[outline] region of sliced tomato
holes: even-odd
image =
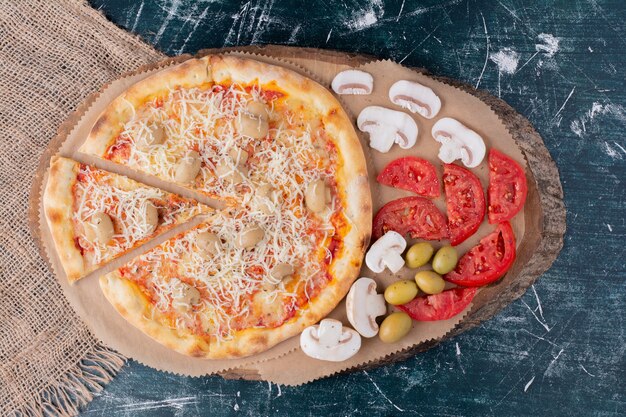
[[[524,171],[518,163],[506,155],[494,149],[490,149],[488,158],[489,164],[489,175],[488,198],[489,203],[488,212],[488,222],[493,224],[510,220],[522,209],[526,199],[527,193],[527,183]]]
[[[445,164],[443,178],[444,187],[448,220],[448,226],[451,244],[455,246],[461,243],[476,232],[482,222],[485,215],[485,200],[483,190],[480,181],[477,176],[467,169],[457,165],[451,164]]]
[[[459,260],[455,269],[442,277],[447,281],[461,286],[472,287],[484,286],[499,279],[506,273],[513,263],[516,255],[515,238],[512,228],[508,222],[503,222],[498,225],[495,231],[480,240],[479,244],[475,246],[462,256]]]
[[[376,240],[388,231],[392,230],[397,232],[404,236],[409,234],[411,238],[419,238],[429,240],[438,240],[447,238],[448,234],[446,221],[445,217],[430,200],[420,197],[413,196],[397,199],[388,203],[379,210],[374,219],[373,226],[373,236]]]
[[[422,297],[418,297],[406,304],[397,306],[401,310],[407,313],[413,320],[420,321],[431,321],[446,320],[459,314],[471,303],[477,291],[477,288],[453,288],[438,294]]]
[[[381,184],[414,192],[419,195],[426,197],[435,198],[440,195],[440,186],[436,170],[433,164],[426,160],[415,157],[403,157],[395,160],[388,164],[378,175],[377,180]]]

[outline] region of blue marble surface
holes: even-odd
[[[535,125],[558,165],[565,194],[568,230],[561,256],[526,294],[483,325],[402,363],[326,379],[295,388],[261,382],[227,381],[219,377],[187,378],[158,372],[131,361],[120,373],[84,410],[83,416],[307,415],[512,416],[626,416],[626,248],[625,176],[626,172],[626,4],[621,0],[533,1],[529,0],[379,1],[334,1],[306,2],[265,0],[243,2],[178,0],[137,1],[92,0],[110,19],[170,55],[216,47],[270,43],[328,48],[367,53],[431,70],[435,74],[457,78],[502,97]]]

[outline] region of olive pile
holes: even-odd
[[[427,295],[439,294],[444,291],[445,282],[441,275],[451,272],[456,266],[458,259],[458,254],[452,246],[445,246],[440,248],[433,257],[434,249],[430,243],[421,242],[411,246],[405,256],[406,266],[412,269],[419,268],[431,262],[432,270],[424,270],[416,272],[414,280],[400,280],[388,286],[383,294],[386,302],[392,305],[401,305],[409,302],[416,298],[420,290]],[[395,312],[384,319],[380,327],[379,338],[386,343],[393,343],[399,341],[410,331],[412,322],[408,314],[401,312]]]

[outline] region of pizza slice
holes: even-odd
[[[345,243],[346,229],[340,214],[328,223],[286,214],[288,218],[281,221],[246,210],[216,212],[208,216],[207,221],[174,237],[101,278],[100,284],[105,296],[126,320],[160,343],[183,354],[214,359],[242,357],[261,352],[298,333],[330,312],[344,296],[360,266],[360,261],[345,263],[344,254],[352,251]],[[293,231],[296,222],[308,222],[309,228]]]
[[[145,185],[121,175],[115,174],[65,158],[59,157],[52,160],[43,199],[45,216],[62,265],[70,282],[72,283],[114,259],[200,213],[209,212],[210,208],[192,200]]]

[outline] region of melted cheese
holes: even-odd
[[[158,189],[144,186],[119,176],[87,166],[82,166],[80,174],[83,180],[76,183],[77,207],[73,214],[75,223],[82,225],[98,212],[103,212],[110,216],[115,226],[115,233],[111,241],[106,243],[95,241],[89,241],[79,228],[82,245],[91,253],[91,263],[97,265],[116,256],[133,247],[140,241],[151,235],[154,231],[146,220],[146,207],[148,203],[167,199],[168,193]],[[165,212],[161,220],[160,227],[168,227],[177,221],[193,217],[201,212],[200,204],[182,203]]]
[[[251,101],[264,101],[257,87],[248,91],[237,84],[223,90],[180,89],[171,92],[159,106],[152,104],[137,110],[135,117],[126,124],[121,140],[131,143],[143,140],[153,123],[158,123],[166,128],[167,141],[144,152],[132,145],[128,164],[143,171],[172,180],[176,161],[190,148],[197,149],[203,162],[198,183],[199,191],[224,199],[238,201],[240,208],[228,213],[218,213],[207,223],[165,243],[137,259],[134,264],[148,272],[146,286],[156,301],[156,307],[163,313],[171,312],[179,297],[182,282],[193,285],[201,291],[201,304],[187,310],[176,309],[175,327],[199,328],[220,340],[231,338],[233,330],[245,327],[256,327],[260,311],[267,322],[280,322],[288,306],[295,307],[299,294],[303,292],[307,298],[317,276],[323,272],[323,259],[333,257],[327,246],[335,232],[331,219],[337,208],[334,199],[326,210],[318,214],[311,213],[304,207],[304,193],[309,183],[334,177],[334,160],[319,154],[319,146],[326,146],[319,123],[314,117],[275,109],[271,103],[269,114],[270,124],[269,139],[257,140],[238,134],[235,122],[238,114]],[[226,164],[230,170],[239,169],[227,154],[235,147],[249,151],[250,156],[245,165],[248,170],[242,184],[234,185],[216,177],[214,173],[216,164]],[[195,235],[207,230],[218,235],[223,243],[215,257],[201,255],[194,243]],[[255,224],[264,230],[264,238],[251,250],[237,248],[234,243],[239,231]],[[285,286],[285,282],[269,275],[272,268],[279,263],[287,263],[295,268],[295,285]],[[260,196],[254,192],[267,183],[273,187],[274,195]],[[290,108],[297,104],[296,99],[291,99]]]

